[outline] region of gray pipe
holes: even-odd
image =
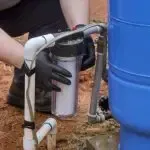
[[[104,39],[106,38],[99,37],[98,41],[97,42],[97,55],[96,66],[95,70],[94,85],[92,91],[91,101],[90,106],[88,117],[88,122],[91,123],[102,122],[100,121],[105,119],[105,116],[101,115],[99,115],[97,114],[98,102],[99,95],[100,85],[101,80],[103,71],[103,62],[104,64],[103,58],[103,54],[105,47],[105,43]],[[102,116],[102,119],[99,117]]]

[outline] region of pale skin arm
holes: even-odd
[[[24,50],[23,46],[12,38],[0,28],[0,61],[2,61],[6,63],[14,66],[18,68],[21,68],[22,64],[23,66],[24,58]]]
[[[89,9],[90,11],[89,7],[90,3],[89,1],[91,0],[60,0],[60,2],[62,10],[63,13],[67,23],[71,30],[73,26],[75,26],[79,24],[89,24]]]
[[[89,0],[60,0],[61,7],[65,18],[67,23],[71,30],[73,26],[75,26],[79,24],[89,24]],[[24,61],[24,50],[23,46],[13,39],[0,28],[0,61],[4,61],[4,62],[12,65],[20,69]]]

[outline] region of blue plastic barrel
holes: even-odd
[[[108,40],[109,62],[109,90],[110,108],[115,119],[119,122],[121,126],[120,135],[120,150],[150,150],[150,66],[150,4],[150,0],[108,0]]]

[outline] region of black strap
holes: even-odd
[[[24,120],[24,124],[21,126],[24,128],[26,128],[34,130],[35,128],[35,123],[33,122],[31,122]]]
[[[35,68],[31,70],[29,68],[25,62],[24,63],[22,67],[23,70],[28,77],[32,76],[35,72]]]

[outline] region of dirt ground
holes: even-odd
[[[79,106],[77,116],[71,119],[66,121],[62,121],[58,120],[57,148],[59,150],[75,150],[79,149],[80,150],[84,149],[84,141],[89,137],[93,136],[97,134],[101,134],[116,130],[116,126],[113,120],[107,121],[101,124],[89,125],[87,122],[87,116],[90,100],[93,75],[93,69],[82,73],[80,77],[81,81],[80,83],[79,96]],[[0,150],[22,150],[22,144],[23,130],[21,126],[23,122],[23,110],[18,109],[13,107],[6,104],[6,98],[7,94],[13,75],[13,69],[10,67],[0,62],[0,84],[1,88],[0,93]],[[91,0],[91,20],[100,20],[106,23],[107,19],[107,5],[105,0]],[[44,114],[36,113],[36,118],[37,128],[50,116]],[[101,93],[105,95],[107,94],[107,85],[102,81]],[[46,150],[46,141],[44,140],[39,147],[40,150]],[[24,36],[23,38],[22,40],[24,40]]]

